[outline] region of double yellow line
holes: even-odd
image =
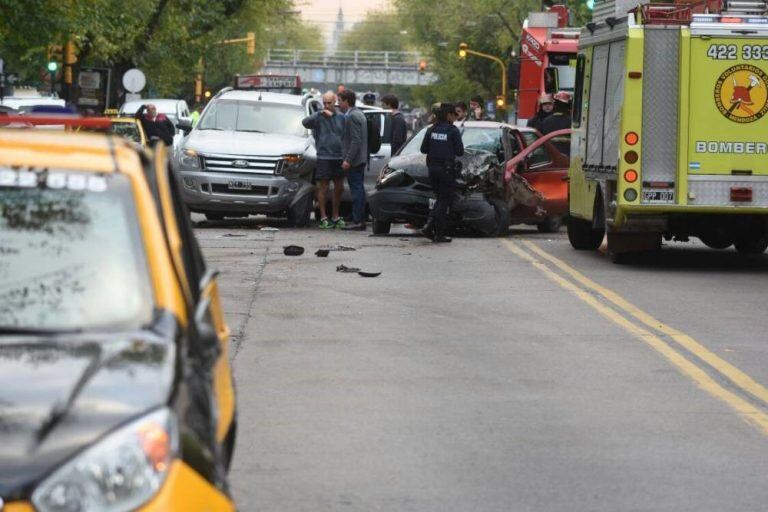
[[[741,417],[768,436],[768,414],[761,408],[717,382],[708,372],[706,366],[730,382],[732,386],[750,395],[762,405],[768,407],[768,389],[734,366],[718,356],[688,335],[658,320],[629,302],[616,293],[596,283],[563,261],[551,255],[531,241],[514,242],[507,239],[506,244],[511,252],[529,263],[551,280],[572,293],[601,314],[650,346],[664,357],[682,373],[690,378],[703,390],[726,403]],[[707,364],[700,366],[688,358],[685,350]],[[669,343],[660,337],[665,336],[674,343]]]

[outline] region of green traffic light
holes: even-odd
[[[49,72],[56,72],[58,68],[58,66],[57,62],[51,61],[47,63],[47,68]]]

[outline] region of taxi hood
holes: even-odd
[[[119,335],[28,336],[4,335],[0,338],[0,495],[6,499],[22,498],[44,477],[74,455],[116,427],[156,406],[168,403],[173,384],[175,361],[175,345],[148,332]]]
[[[206,130],[196,129],[191,132],[184,142],[184,149],[191,149],[204,154],[276,156],[287,154],[303,154],[310,145],[310,137],[269,133],[258,133],[222,130]]]

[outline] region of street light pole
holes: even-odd
[[[503,100],[504,117],[506,118],[507,112],[507,68],[502,59],[495,56],[469,49],[467,43],[460,43],[459,48],[459,58],[465,58],[467,54],[473,55],[491,60],[497,63],[500,67],[502,76],[501,75],[502,86],[501,97]]]

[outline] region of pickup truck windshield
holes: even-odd
[[[217,100],[206,110],[198,125],[199,130],[221,130],[255,132],[302,136],[306,133],[301,123],[305,114],[302,107],[298,106],[252,101],[224,100]]]
[[[0,327],[55,330],[113,330],[138,328],[151,322],[153,302],[141,237],[136,219],[129,179],[124,175],[102,176],[90,173],[18,171],[0,167]]]

